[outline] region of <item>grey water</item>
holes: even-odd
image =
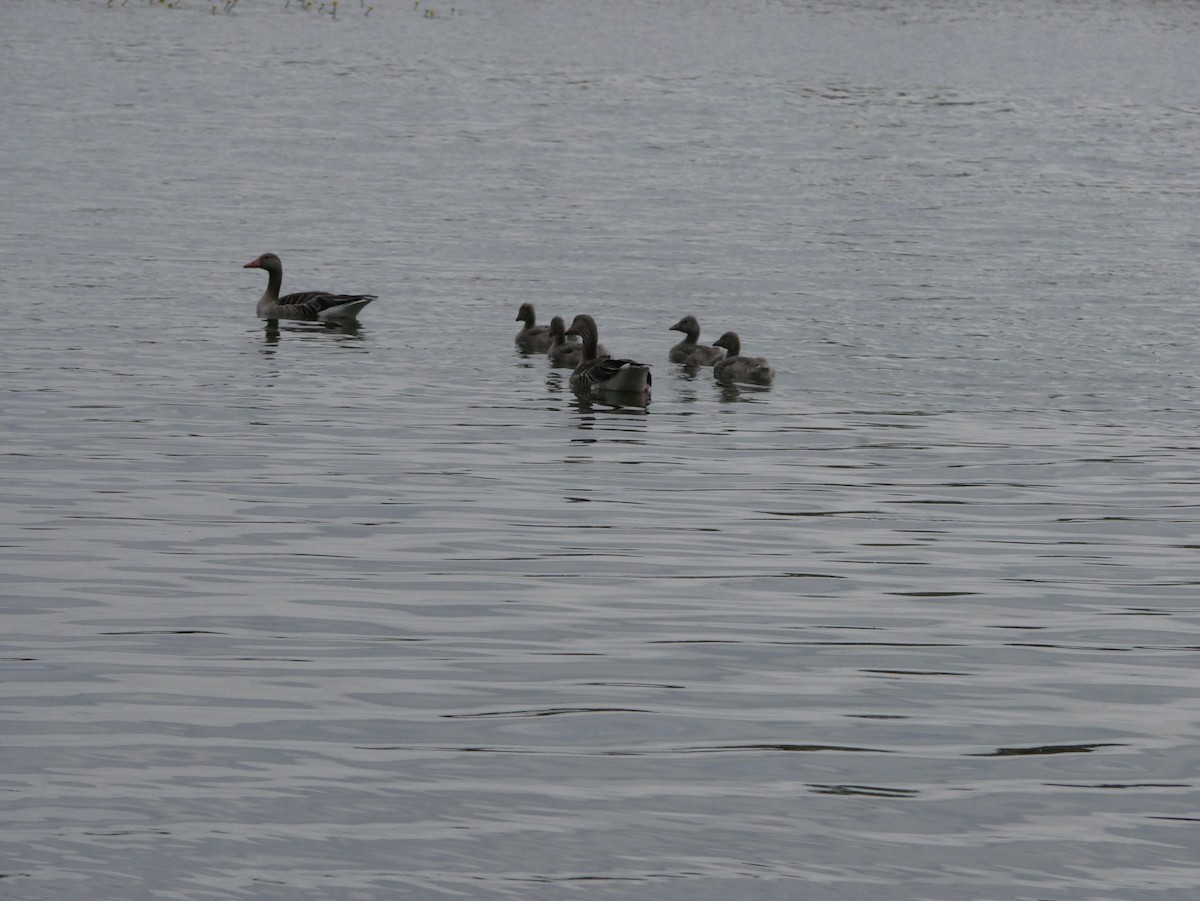
[[[1200,7],[1190,2],[626,0],[292,2],[0,0],[0,273],[5,321],[0,337],[0,897],[16,899],[1002,899],[1172,901],[1200,896],[1200,408],[1196,365]],[[576,399],[564,372],[514,347],[516,307],[527,300],[547,319],[590,312],[609,350],[654,365],[653,397],[644,409]],[[253,314],[265,277],[241,266],[268,249],[284,259],[284,289],[378,294],[358,329],[266,328]],[[771,388],[723,385],[667,361],[673,321],[695,313],[709,342],[729,328],[778,371]]]

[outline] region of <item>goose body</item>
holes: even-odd
[[[570,385],[578,394],[588,394],[608,392],[627,394],[648,395],[652,379],[649,365],[626,359],[616,359],[598,356],[598,331],[594,320],[590,315],[582,314],[575,317],[570,328],[564,334],[580,336],[583,349],[583,357],[570,377]]]
[[[523,322],[523,328],[516,334],[515,341],[524,352],[547,352],[551,345],[552,340],[549,326],[536,326],[536,317],[533,305],[527,302],[521,304],[515,320]]]
[[[582,342],[569,340],[565,333],[565,323],[561,317],[555,315],[550,322],[551,345],[547,353],[551,367],[575,369],[583,359],[584,347]],[[596,349],[597,358],[607,357],[609,352],[602,346],[598,345]]]
[[[712,366],[725,356],[725,350],[719,346],[698,345],[700,326],[695,316],[688,314],[669,329],[685,333],[684,340],[672,347],[669,353],[669,361],[694,366]]]
[[[264,253],[242,267],[264,269],[269,275],[268,285],[256,307],[256,314],[260,319],[275,320],[317,321],[331,323],[353,323],[357,321],[357,315],[367,304],[376,299],[376,295],[343,295],[317,291],[302,292],[279,296],[282,279],[282,262],[275,253]]]
[[[764,358],[740,356],[740,339],[736,332],[725,332],[713,345],[727,350],[726,356],[714,364],[714,375],[718,380],[769,385],[774,379],[775,371]]]

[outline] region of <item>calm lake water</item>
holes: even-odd
[[[864,2],[481,0],[312,4],[242,0],[236,4],[0,0],[0,262],[5,310],[2,377],[0,895],[7,899],[738,899],[1170,901],[1200,897],[1200,409],[1196,363],[1200,8],[1194,2]],[[543,318],[592,313],[610,350],[654,365],[654,395],[645,410],[577,401],[563,371],[514,348],[516,307],[529,300]],[[253,315],[265,276],[241,265],[268,249],[284,258],[284,289],[378,293],[356,332],[293,326],[271,335]],[[667,362],[672,322],[693,312],[709,342],[729,328],[779,373],[771,389],[726,387]]]

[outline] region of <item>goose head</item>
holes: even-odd
[[[282,271],[282,264],[279,256],[274,253],[268,252],[262,254],[255,259],[243,266],[243,268],[258,268],[266,270],[270,273]]]
[[[523,321],[527,327],[532,328],[536,321],[534,308],[532,304],[527,302],[520,305],[518,313],[516,317],[516,321]]]
[[[695,316],[689,314],[670,327],[670,330],[682,332],[688,336],[693,338],[698,337],[700,330],[700,326]]]
[[[594,358],[598,342],[598,331],[595,321],[590,315],[580,314],[575,316],[571,325],[566,331],[565,335],[575,335],[581,338],[585,349],[585,356],[589,359]]]
[[[727,353],[727,358],[738,356],[740,352],[740,339],[736,332],[728,331],[720,336],[717,340],[713,342],[713,346],[726,348]]]

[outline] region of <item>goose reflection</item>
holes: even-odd
[[[359,322],[309,323],[289,322],[282,327],[279,320],[267,320],[263,333],[264,343],[270,345],[277,345],[281,340],[284,333],[295,335],[297,340],[317,336],[331,336],[342,342],[361,341],[366,333]]]

